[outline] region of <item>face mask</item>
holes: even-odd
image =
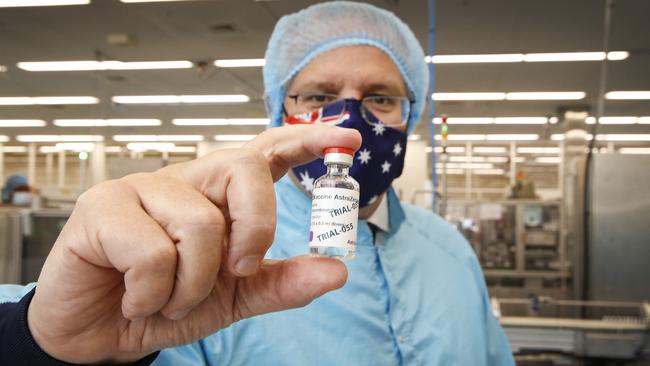
[[[12,199],[12,204],[18,206],[27,206],[31,205],[32,199],[32,194],[28,192],[14,192]]]
[[[368,206],[376,201],[390,186],[393,180],[400,176],[403,169],[407,134],[385,125],[366,109],[362,111],[361,102],[353,99],[343,99],[310,113],[301,114],[285,118],[285,122],[289,124],[309,124],[320,123],[358,130],[362,136],[362,145],[355,154],[354,161],[349,173],[360,185],[360,207]],[[312,192],[314,180],[326,173],[326,167],[322,159],[318,159],[309,163],[291,168],[301,185],[308,191]]]

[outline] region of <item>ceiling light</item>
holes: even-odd
[[[114,141],[123,142],[168,142],[181,141],[194,142],[203,141],[204,137],[201,135],[114,135],[113,138]]]
[[[556,147],[517,147],[515,152],[522,154],[559,154],[560,150],[560,148]]]
[[[600,124],[635,124],[639,121],[637,117],[600,117],[598,120]]]
[[[596,140],[605,141],[650,141],[650,134],[608,134],[604,135],[598,135]]]
[[[615,61],[627,59],[629,56],[629,52],[625,51],[612,51],[607,53],[607,59],[611,61]]]
[[[474,153],[487,154],[502,154],[507,153],[507,148],[503,147],[473,147],[473,149],[472,149]]]
[[[112,97],[112,102],[119,104],[187,104],[210,103],[241,103],[250,101],[250,97],[246,95],[237,94],[239,95],[161,95],[127,96],[116,96]]]
[[[214,138],[217,141],[249,141],[256,137],[256,135],[215,135]]]
[[[172,124],[176,125],[187,126],[205,126],[224,125],[228,125],[228,120],[224,118],[178,118],[172,120]]]
[[[57,153],[58,151],[55,146],[40,146],[39,148],[39,152],[45,154],[53,153]]]
[[[558,164],[561,162],[561,158],[559,157],[538,157],[534,159],[536,163],[551,164]]]
[[[549,118],[549,123],[554,124],[558,123],[559,121],[558,117],[557,117],[554,116]]]
[[[159,126],[163,123],[158,119],[57,119],[52,123],[56,126],[63,127],[95,127],[118,126]]]
[[[606,99],[615,100],[643,100],[650,99],[650,91],[612,91],[606,93],[605,96]]]
[[[54,148],[58,151],[72,151],[79,152],[84,151],[88,152],[89,151],[93,151],[95,147],[95,143],[57,143]]]
[[[565,52],[561,53],[534,53],[524,54],[520,53],[500,54],[475,54],[443,55],[425,56],[425,62],[437,64],[452,63],[501,63],[524,62],[547,62],[570,61],[600,61],[605,59],[605,52]],[[625,51],[613,51],[607,53],[607,59],[611,61],[616,61],[623,60],[629,57],[629,52]]]
[[[450,154],[451,153],[462,153],[466,152],[464,147],[453,146],[449,146],[446,148],[446,152]],[[443,149],[440,145],[435,147],[435,152],[438,153],[442,153]],[[428,147],[425,147],[425,152],[430,153],[432,152],[432,148],[430,146],[426,146]]]
[[[27,152],[27,147],[25,146],[0,146],[0,151],[6,153],[23,153]]]
[[[197,149],[196,147],[192,146],[177,146],[170,150],[170,152],[179,153],[196,153]]]
[[[63,97],[0,97],[0,105],[63,105],[86,104],[96,104],[99,102],[98,98],[87,96],[65,96]]]
[[[586,93],[584,92],[509,92],[506,96],[506,100],[576,100],[585,99]]]
[[[453,134],[448,136],[448,140],[451,141],[484,141],[485,139],[485,135],[481,134]],[[441,135],[436,135],[435,138],[437,140],[442,140],[442,139]]]
[[[175,146],[175,144],[170,142],[132,142],[127,144],[127,149],[140,152],[145,151],[151,150],[158,151],[168,151],[172,150]]]
[[[535,134],[488,134],[485,138],[489,141],[531,141],[539,139],[539,135]]]
[[[621,148],[617,151],[622,154],[650,154],[650,148],[631,147],[627,147],[625,148]]]
[[[432,99],[438,101],[456,101],[479,100],[504,100],[506,97],[506,93],[498,92],[474,92],[470,93],[433,93]]]
[[[449,158],[449,162],[486,162],[486,158],[485,157],[477,156],[468,157],[466,156],[450,156]]]
[[[24,7],[47,6],[55,6],[78,5],[85,5],[90,4],[90,0],[0,0],[0,7]]]
[[[271,119],[267,118],[230,118],[232,119],[228,119],[228,124],[233,125],[268,125]]]
[[[454,63],[492,63],[515,62],[520,62],[524,60],[524,54],[475,54],[473,55],[435,55],[429,59],[435,64]]]
[[[103,136],[99,135],[17,135],[15,140],[22,142],[99,142],[104,140]]]
[[[412,134],[408,136],[408,141],[419,141],[421,138],[422,137],[418,134]]]
[[[270,122],[268,118],[180,118],[172,120],[172,124],[176,125],[193,126],[227,125],[266,125]]]
[[[121,146],[106,146],[104,150],[107,153],[121,153],[123,149],[122,148]]]
[[[639,117],[638,122],[640,124],[650,124],[650,116],[645,116],[643,117]]]
[[[46,126],[46,122],[42,120],[30,119],[9,119],[5,120],[0,120],[0,127],[41,127]]]
[[[488,117],[448,117],[447,120],[447,124],[489,124],[493,123],[494,118]],[[435,124],[442,124],[442,118],[437,117],[433,120]]]
[[[214,65],[218,67],[226,68],[239,67],[263,67],[265,64],[265,59],[223,59],[214,61]]]
[[[0,142],[7,142],[9,141],[9,137],[5,135],[0,135]]]
[[[548,118],[544,117],[497,117],[493,119],[495,124],[544,124],[548,122]]]
[[[7,67],[1,64],[0,65],[0,73],[8,72],[6,71],[8,70]]]
[[[52,71],[69,71],[124,70],[143,70],[166,69],[175,69],[192,68],[193,64],[191,61],[181,60],[179,61],[149,61],[133,62],[111,61],[57,61],[35,62],[18,62],[17,67],[23,70],[35,72]]]
[[[569,52],[565,53],[531,53],[524,55],[524,62],[547,62],[570,61],[599,61],[604,60],[606,56],[606,52]]]

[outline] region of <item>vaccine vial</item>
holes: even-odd
[[[312,202],[309,250],[312,256],[337,258],[343,260],[349,260],[354,258],[356,247],[359,199],[359,183],[348,174],[353,162],[353,150],[339,147],[331,147],[324,150],[324,162],[327,167],[327,173],[315,181],[312,193]]]

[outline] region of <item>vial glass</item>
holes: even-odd
[[[315,181],[312,193],[312,203],[310,237],[310,252],[311,256],[330,257],[346,260],[354,258],[356,247],[359,199],[359,184],[349,174],[349,169],[353,162],[353,152],[350,148],[325,148],[324,155],[324,160],[327,167],[327,173]]]

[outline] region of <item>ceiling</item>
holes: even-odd
[[[0,96],[92,95],[100,98],[101,104],[84,106],[0,106],[0,119],[21,118],[48,120],[48,126],[35,128],[4,128],[0,133],[12,137],[19,134],[102,134],[109,140],[112,134],[204,134],[206,138],[223,133],[241,134],[256,133],[264,128],[259,126],[230,126],[196,127],[171,125],[171,118],[248,117],[265,117],[261,68],[222,69],[212,66],[211,60],[233,58],[261,58],[274,25],[280,17],[318,1],[290,1],[215,0],[129,4],[113,0],[93,0],[91,5],[30,8],[0,8],[0,64],[7,67],[7,72],[0,72]],[[436,54],[453,54],[597,51],[602,49],[604,0],[438,0],[436,10]],[[595,110],[599,79],[599,62],[554,62],[550,63],[437,64],[435,90],[441,92],[518,91],[586,91],[587,99],[579,101],[528,101],[436,102],[436,113],[459,117],[532,116],[553,116],[561,106],[586,105]],[[616,0],[612,15],[610,50],[630,51],[629,59],[609,62],[607,90],[650,90],[650,21],[650,0]],[[98,56],[123,61],[176,60],[208,61],[208,67],[200,73],[198,69],[129,71],[27,72],[15,67],[18,61],[92,60]],[[247,94],[252,102],[232,105],[116,106],[109,101],[112,95],[149,95],[154,94]],[[423,46],[427,46],[427,0],[384,0],[369,2],[393,11],[412,27]],[[55,118],[160,118],[164,125],[157,127],[62,128],[50,124]],[[552,126],[490,126],[472,125],[452,126],[451,133],[538,133],[544,135],[561,131],[560,124]],[[650,100],[640,101],[610,101],[606,103],[605,115],[626,116],[650,116]],[[603,133],[650,133],[650,125],[611,126],[600,126]],[[136,40],[129,46],[108,45],[107,34],[124,33]],[[417,131],[427,134],[425,122]]]

